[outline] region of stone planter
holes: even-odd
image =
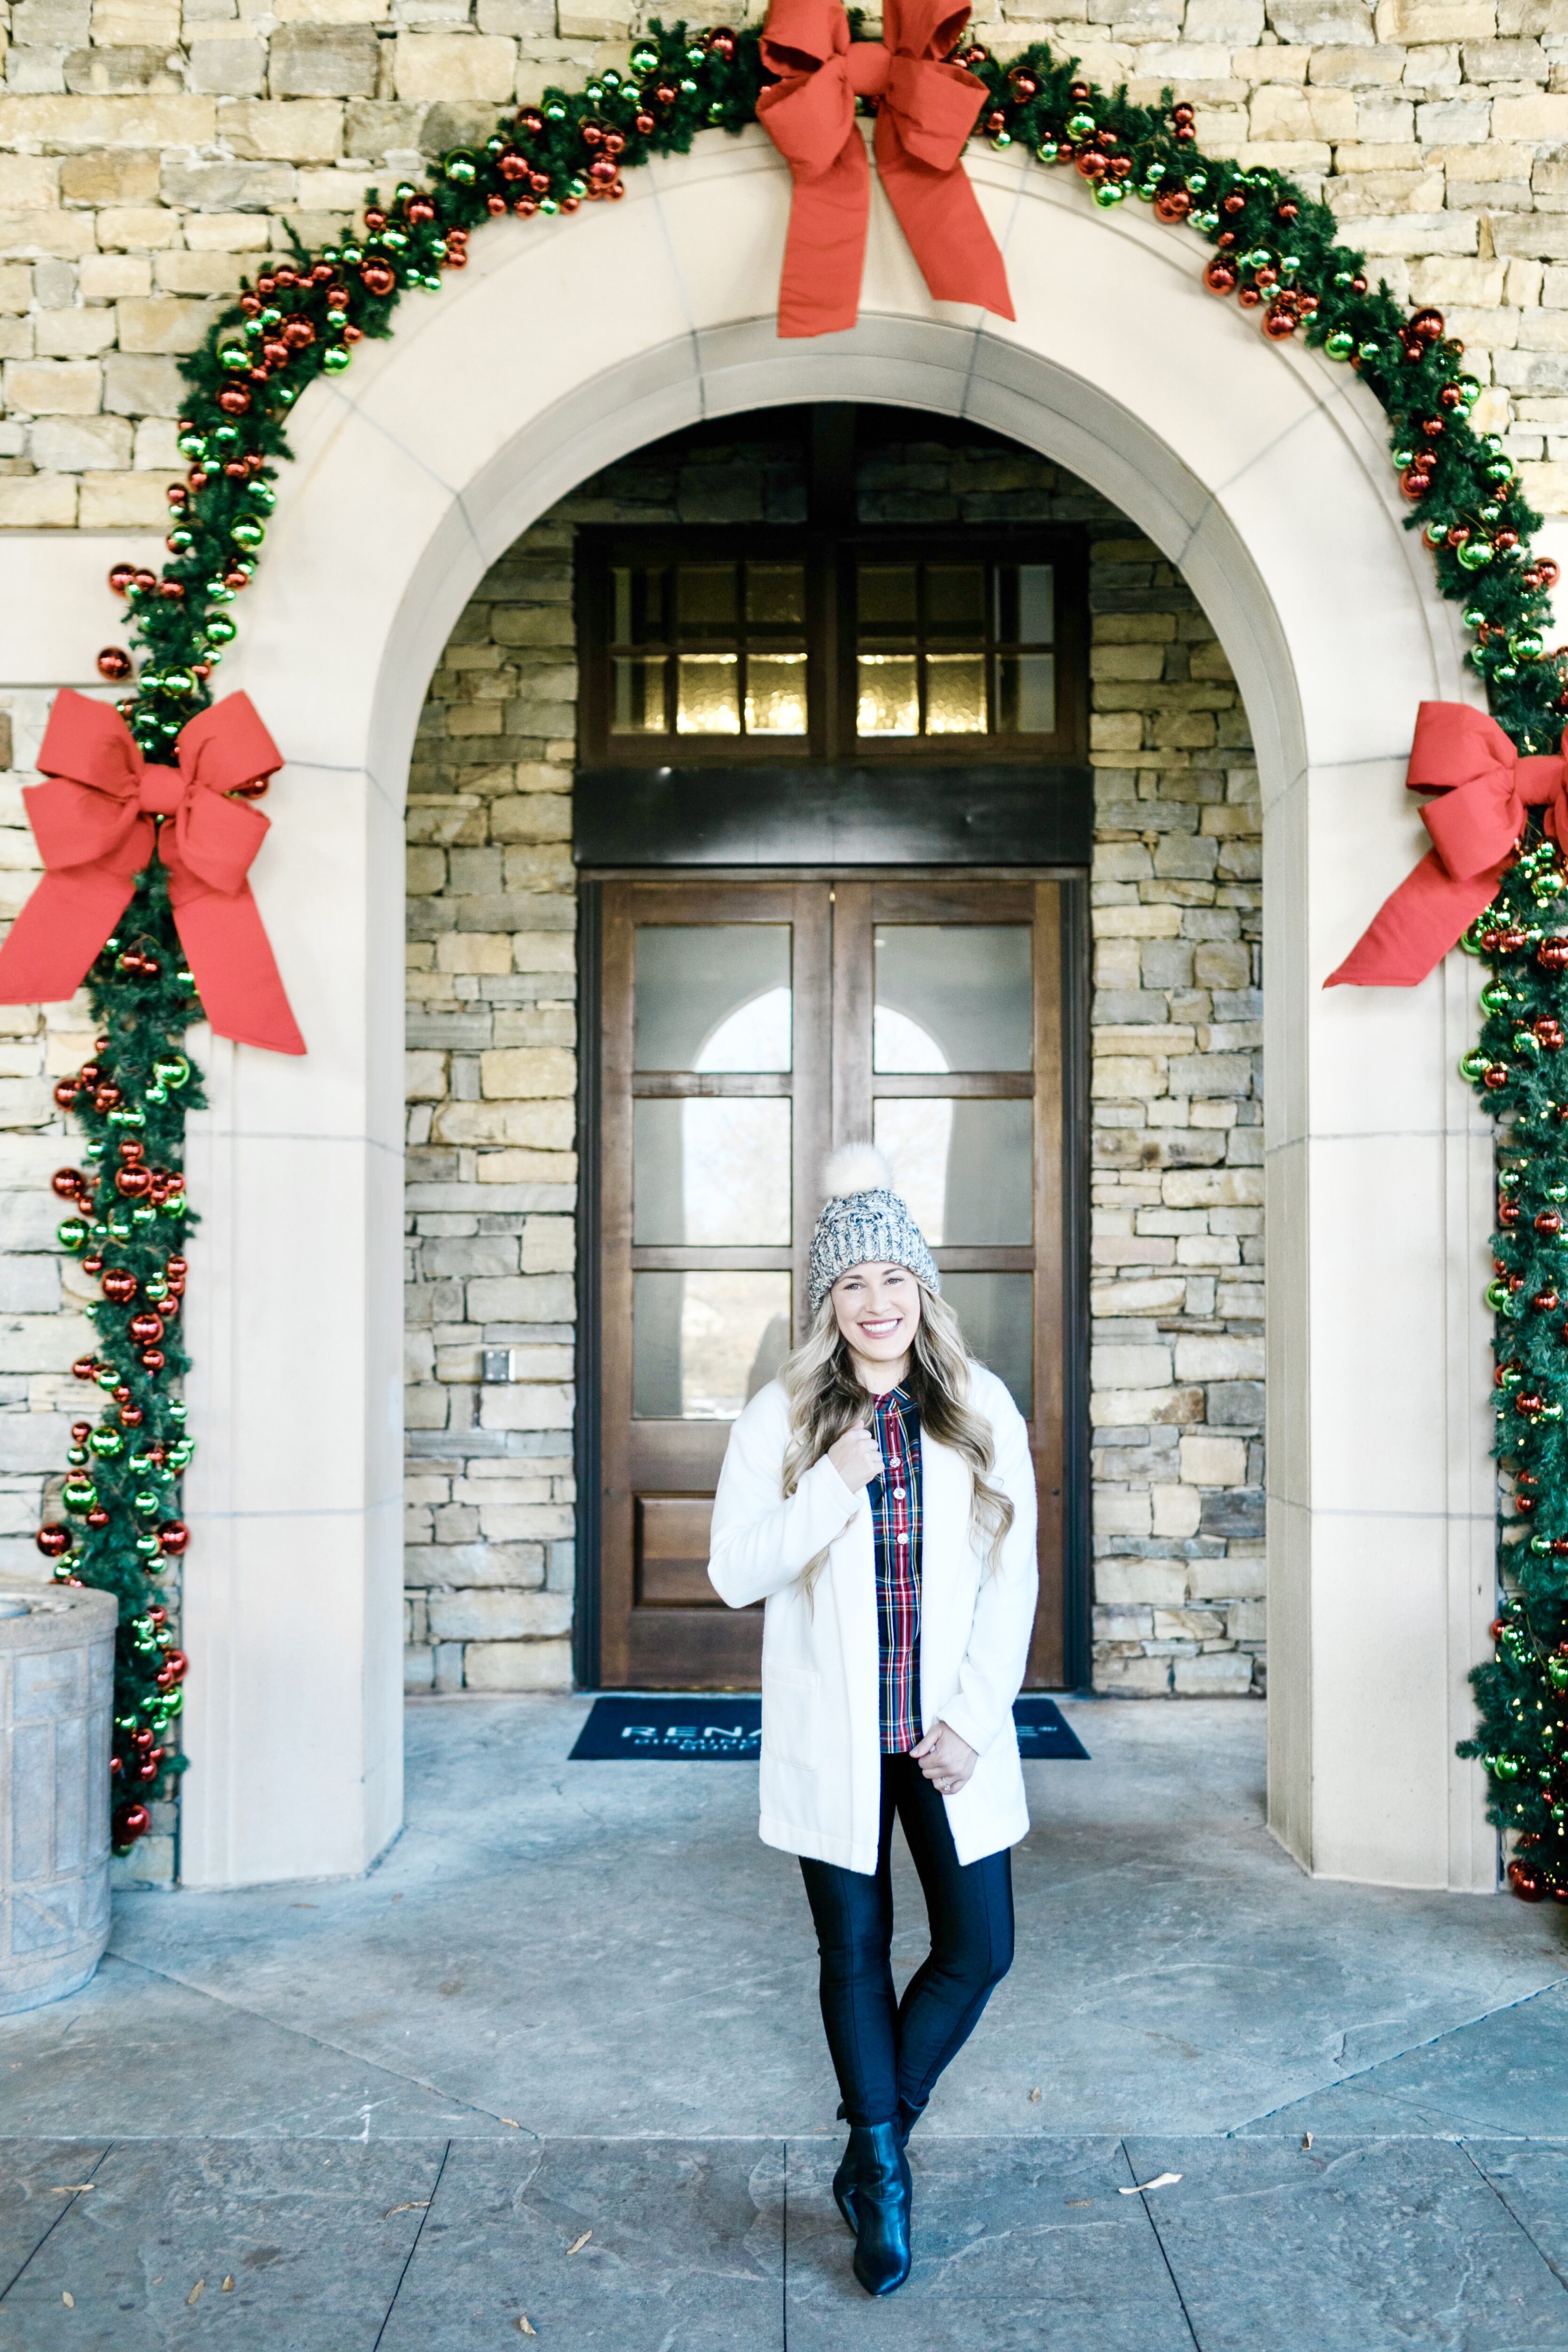
[[[117,1604],[113,1595],[89,1589],[0,1587],[0,2014],[26,2010],[71,1993],[91,1978],[107,1940],[110,1919],[109,1762]]]

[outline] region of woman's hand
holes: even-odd
[[[940,1722],[910,1751],[920,1763],[922,1772],[939,1791],[946,1796],[958,1792],[973,1776],[977,1761],[977,1753],[944,1723]]]
[[[858,1492],[873,1480],[882,1475],[883,1465],[879,1447],[868,1425],[859,1424],[846,1432],[828,1451],[827,1457],[844,1483],[853,1492]]]

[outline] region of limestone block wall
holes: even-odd
[[[408,1677],[414,1688],[529,1688],[569,1685],[574,1549],[573,1417],[575,1205],[575,898],[570,845],[575,685],[568,526],[542,523],[490,572],[462,617],[431,686],[408,782],[406,1546]]]
[[[1095,1675],[1100,1686],[1139,1695],[1245,1693],[1261,1685],[1263,1631],[1261,1086],[1258,982],[1260,813],[1244,712],[1211,628],[1181,580],[1114,508],[1069,475],[994,438],[949,435],[927,442],[867,436],[856,489],[860,520],[909,523],[1068,521],[1086,525],[1091,543],[1092,753],[1098,782],[1093,1002]],[[409,797],[408,1677],[415,1687],[534,1687],[568,1679],[571,1552],[572,887],[568,845],[576,686],[570,605],[573,529],[581,522],[798,522],[806,509],[798,443],[699,435],[643,453],[582,487],[523,538],[478,590],[431,684]],[[480,1380],[485,1352],[508,1349],[511,1381]]]

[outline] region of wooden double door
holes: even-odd
[[[927,1237],[973,1352],[1005,1380],[1028,1421],[1040,1499],[1040,1596],[1028,1680],[1038,1687],[1064,1680],[1064,1496],[1067,1490],[1062,884],[1049,879],[889,879],[844,878],[605,882],[601,905],[598,1249],[599,1678],[606,1687],[754,1688],[759,1675],[762,1610],[728,1611],[706,1580],[711,1501],[732,1419],[805,1333],[809,1250],[825,1159],[839,1143],[873,1138]]]

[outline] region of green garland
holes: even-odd
[[[103,1297],[89,1307],[97,1345],[72,1366],[77,1378],[103,1392],[98,1423],[75,1423],[61,1498],[66,1517],[44,1524],[37,1538],[59,1581],[113,1591],[119,1600],[111,1759],[113,1844],[123,1853],[151,1827],[150,1804],[185,1766],[176,1742],[186,1659],[174,1645],[161,1579],[185,1550],[188,1532],[178,1516],[178,1482],[195,1450],[184,1430],[186,1405],[171,1389],[189,1367],[177,1323],[186,1279],[185,1243],[192,1224],[182,1167],[185,1109],[202,1105],[201,1084],[184,1048],[184,1030],[200,1011],[172,920],[165,868],[157,863],[140,877],[132,901],[87,976],[90,1003],[100,1028],[91,1061],[55,1087],[56,1102],[83,1121],[83,1167],[58,1171],[53,1191],[74,1210],[58,1228],[58,1240],[100,1284]]]
[[[450,152],[428,188],[401,182],[385,205],[373,190],[362,232],[313,256],[295,237],[292,260],[266,267],[182,368],[190,390],[178,439],[191,471],[170,489],[169,558],[160,573],[121,563],[110,580],[128,599],[143,667],[122,709],[145,755],[160,759],[187,720],[212,699],[211,677],[237,631],[229,607],[255,574],[292,404],[317,375],[346,370],[360,340],[389,335],[397,302],[466,264],[470,234],[494,217],[551,215],[623,195],[623,173],[653,156],[687,152],[699,131],[751,124],[764,76],[759,32],[655,24],[630,53],[629,67],[508,112],[481,149]],[[1461,603],[1492,711],[1523,752],[1554,746],[1568,703],[1561,658],[1542,644],[1555,566],[1528,551],[1539,519],[1523,501],[1499,438],[1476,435],[1467,420],[1481,389],[1435,309],[1406,314],[1384,285],[1370,286],[1363,256],[1338,243],[1332,213],[1279,173],[1204,157],[1195,142],[1195,110],[1165,95],[1156,108],[1100,91],[1040,43],[1004,66],[976,45],[959,53],[991,94],[978,131],[996,150],[1025,146],[1043,163],[1076,171],[1099,206],[1144,200],[1162,221],[1194,227],[1215,250],[1203,275],[1210,290],[1256,310],[1271,340],[1299,339],[1356,369],[1388,415],[1393,460],[1446,595]],[[132,1048],[155,1032],[169,1051],[195,1011],[182,979],[153,1006],[121,957],[107,957],[92,981],[116,1070],[143,1072]],[[115,1538],[70,1551],[69,1571],[120,1591],[132,1626],[144,1627],[143,1594],[126,1581],[130,1525],[110,1503]],[[165,905],[154,877],[138,905],[163,975],[172,953]],[[132,659],[116,646],[98,657],[106,677],[131,679]],[[168,1100],[167,1153],[178,1149],[179,1103],[195,1099],[189,1086]],[[138,1833],[121,1808],[117,1843]]]
[[[1493,1626],[1496,1657],[1471,1674],[1481,1719],[1480,1734],[1458,1752],[1483,1759],[1489,1780],[1489,1818],[1515,1840],[1509,1881],[1522,1898],[1568,1900],[1568,1437],[1561,1384],[1564,1338],[1568,1336],[1568,1072],[1558,1062],[1568,1043],[1562,1018],[1563,973],[1568,971],[1568,933],[1551,910],[1568,892],[1558,847],[1533,829],[1493,900],[1461,943],[1489,964],[1480,1041],[1460,1066],[1500,1123],[1498,1229],[1493,1237],[1494,1277],[1487,1295],[1495,1315],[1495,1452],[1512,1486],[1514,1517],[1502,1528],[1503,1583],[1510,1595]]]

